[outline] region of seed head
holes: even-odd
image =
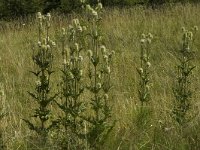
[[[40,41],[38,41],[38,46],[41,47],[41,45],[42,45]]]
[[[41,81],[39,79],[37,82],[36,80],[36,85],[37,87],[41,86]]]
[[[150,62],[146,62],[148,63],[146,64],[148,68],[151,67],[151,63]]]
[[[143,68],[139,68],[138,70],[140,74],[143,74]]]
[[[94,10],[92,10],[92,14],[96,19],[98,17],[98,13]]]
[[[194,30],[197,31],[198,31],[198,26],[194,26]]]
[[[79,75],[82,76],[83,74],[83,70],[81,70],[83,69],[79,70]]]
[[[100,11],[103,7],[102,3],[98,3],[98,7],[97,5],[98,9],[100,9]]]
[[[143,44],[145,43],[145,39],[141,39],[140,41],[142,45]]]
[[[47,19],[49,22],[51,18],[51,14],[49,13],[47,13]]]
[[[101,87],[101,83],[97,83],[97,88],[100,89]]]
[[[83,57],[82,56],[78,56],[80,57],[78,58],[81,63],[83,61]]]
[[[84,29],[80,26],[78,26],[77,29],[79,32],[82,32],[83,30]]]
[[[148,33],[148,37],[151,39],[153,39],[153,35],[150,33]]]
[[[67,62],[65,58],[63,61],[64,66],[65,65],[67,65]]]
[[[42,15],[41,12],[38,12],[37,14],[37,18],[40,19],[42,19]]]
[[[145,39],[146,37],[147,36],[143,33],[141,36],[142,39]]]
[[[79,51],[79,45],[80,44],[76,43],[73,45],[75,46],[75,50],[78,51]]]
[[[105,54],[106,52],[106,47],[103,45],[100,47],[102,54]]]
[[[182,27],[181,29],[184,33],[186,31],[185,27]]]
[[[105,69],[106,73],[110,74],[111,71],[110,66],[107,66]]]

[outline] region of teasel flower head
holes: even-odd
[[[198,31],[198,26],[194,26],[194,31]]]
[[[181,29],[184,33],[186,31],[185,27],[182,27]]]
[[[110,74],[111,71],[110,66],[107,65],[105,69],[106,73]]]
[[[187,35],[189,40],[192,40],[193,38],[193,33],[192,32],[188,32],[188,34]]]
[[[148,68],[151,67],[151,63],[149,62],[146,63],[146,64]]]
[[[100,89],[101,89],[102,85],[101,87],[101,83],[97,83],[97,88]]]
[[[148,38],[153,39],[153,35],[150,33],[148,33]]]
[[[79,45],[80,44],[76,43],[73,45],[75,46],[75,50],[78,51],[79,51]]]
[[[142,45],[143,44],[145,43],[145,39],[141,39],[140,41]]]
[[[83,31],[83,28],[79,25],[77,28],[78,31],[81,32]]]
[[[81,63],[83,61],[83,57],[82,56],[78,56],[80,57],[78,58]]]
[[[50,21],[51,19],[51,14],[49,13],[47,13],[47,20]]]
[[[100,47],[102,54],[105,54],[106,52],[106,47],[103,45]]]
[[[144,70],[143,72],[143,68],[139,68],[138,70],[140,74],[143,74]]]
[[[103,7],[102,3],[99,2],[97,8],[99,10],[101,10]]]

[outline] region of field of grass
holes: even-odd
[[[200,119],[199,115],[200,103],[200,90],[199,86],[200,78],[200,31],[195,35],[194,48],[196,57],[194,63],[196,67],[193,74],[192,87],[193,92],[191,112],[195,117],[185,125],[180,127],[170,116],[173,105],[174,96],[172,90],[174,81],[176,77],[177,53],[180,49],[182,35],[181,26],[190,29],[195,25],[200,27],[200,5],[186,4],[188,5],[181,5],[169,6],[154,10],[147,8],[140,7],[119,9],[105,10],[103,14],[102,30],[103,30],[105,43],[109,49],[115,51],[115,55],[113,64],[112,79],[113,89],[112,87],[110,102],[113,106],[113,115],[112,119],[117,121],[103,149],[106,150],[135,150],[140,149],[144,150],[148,149],[163,150],[196,150],[200,149]],[[6,115],[1,121],[0,125],[3,135],[3,142],[7,150],[16,150],[37,149],[37,144],[30,137],[35,133],[30,131],[22,119],[30,116],[31,109],[35,106],[27,92],[34,88],[35,80],[29,71],[35,67],[32,61],[32,44],[37,41],[37,26],[33,18],[25,20],[17,20],[10,23],[0,21],[0,81],[4,86],[6,98],[0,102],[5,109]],[[151,51],[151,78],[152,82],[151,95],[151,100],[145,108],[144,112],[140,114],[140,102],[138,98],[138,74],[136,69],[140,63],[140,44],[141,34],[151,32],[154,36]],[[54,69],[56,72],[53,76],[53,87],[56,87],[59,81],[60,69],[62,66],[61,44],[59,41],[59,35],[62,27],[67,27],[72,18],[81,16],[74,14],[71,16],[58,16],[54,14],[50,35],[51,34],[57,44],[57,49],[53,52],[55,56]],[[49,144],[49,149],[56,149],[57,136],[56,132],[52,132],[50,137],[53,144]],[[52,105],[55,115],[57,114],[56,106]]]

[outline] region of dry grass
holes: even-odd
[[[172,107],[173,94],[172,89],[172,83],[175,77],[176,53],[180,49],[181,33],[181,26],[189,28],[195,25],[200,26],[200,5],[192,5],[188,4],[184,6],[180,5],[172,6],[158,10],[154,10],[138,7],[130,9],[121,9],[105,10],[103,22],[103,30],[105,34],[105,42],[108,48],[116,52],[113,66],[114,68],[112,81],[114,85],[112,92],[112,102],[114,106],[113,118],[118,120],[105,149],[111,150],[122,149],[126,150],[129,149],[133,150],[142,149],[174,149],[181,150],[192,149],[194,150],[200,148],[200,126],[199,128],[200,119],[198,116],[190,123],[182,128],[178,128],[172,121],[170,115],[170,111]],[[1,54],[0,67],[1,71],[0,74],[1,82],[5,85],[6,99],[7,115],[1,122],[4,135],[4,141],[8,150],[12,150],[21,149],[19,150],[29,149],[28,146],[31,142],[28,137],[33,134],[21,119],[28,117],[32,105],[32,101],[26,91],[33,88],[32,76],[28,71],[34,67],[31,58],[32,54],[31,47],[32,42],[36,41],[37,35],[34,19],[32,21],[26,22],[24,26],[22,21],[16,21],[7,25],[5,29],[1,30],[0,39],[0,50]],[[140,39],[140,34],[151,32],[154,36],[151,55],[152,71],[152,77],[153,86],[151,90],[152,94],[152,99],[145,115],[138,112],[139,102],[137,93],[138,77],[136,69],[139,65]],[[198,112],[200,105],[198,101],[200,97],[200,91],[199,87],[200,73],[199,65],[200,61],[200,42],[200,33],[197,33],[195,42],[196,52],[196,59],[195,64],[197,67],[194,73],[194,81],[193,88],[194,92],[193,101],[194,110]],[[67,26],[71,18],[62,16],[58,17],[55,16],[51,33],[58,42],[58,33],[62,26]],[[59,58],[61,55],[60,43],[58,43],[58,48],[55,52],[56,57],[55,64],[55,71],[59,71],[62,63]],[[55,86],[58,79],[58,75],[54,75]],[[146,122],[140,119],[142,114],[144,119],[146,117]]]

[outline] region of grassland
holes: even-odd
[[[196,56],[194,64],[198,67],[194,71],[192,87],[194,92],[191,113],[197,116],[184,126],[180,127],[172,120],[170,114],[173,107],[172,102],[174,98],[172,90],[174,80],[176,76],[175,71],[175,67],[178,62],[176,56],[181,44],[181,27],[184,26],[190,29],[195,25],[200,26],[200,5],[194,5],[188,4],[184,5],[169,6],[154,10],[147,8],[140,7],[119,9],[105,10],[103,16],[102,28],[104,33],[105,42],[108,48],[115,51],[115,55],[112,74],[113,76],[112,80],[114,87],[112,90],[110,102],[113,106],[113,119],[117,121],[116,125],[111,134],[105,146],[104,150],[128,150],[147,149],[170,150],[198,150],[200,147],[200,122],[199,111],[200,105],[199,101],[200,95],[200,90],[199,86],[200,78],[199,74],[200,72],[199,66],[200,62],[200,34],[198,31],[195,37],[194,46]],[[37,27],[33,17],[26,20],[17,20],[10,23],[0,22],[0,50],[1,54],[0,65],[0,77],[1,81],[4,85],[6,100],[1,103],[6,110],[7,114],[1,122],[1,129],[3,132],[3,140],[8,150],[20,150],[31,149],[30,147],[37,149],[37,146],[30,138],[34,133],[28,129],[22,119],[28,117],[32,108],[35,105],[26,91],[34,89],[34,79],[29,71],[35,67],[31,61],[33,43],[37,41]],[[154,36],[152,43],[151,62],[152,66],[151,68],[152,72],[151,77],[153,85],[151,90],[152,98],[149,104],[146,108],[146,113],[140,114],[140,106],[137,89],[138,85],[138,76],[136,68],[139,66],[140,50],[140,42],[141,34],[151,32]],[[54,69],[57,73],[54,74],[53,85],[55,88],[59,80],[59,70],[63,64],[60,59],[61,53],[59,39],[59,35],[61,27],[67,27],[72,17],[80,17],[80,15],[73,14],[72,16],[57,16],[56,13],[53,17],[53,24],[51,28],[51,34],[57,44],[57,50],[54,52],[55,56]],[[56,133],[50,134],[53,142],[56,138]],[[49,149],[55,149],[56,143],[49,145]]]

